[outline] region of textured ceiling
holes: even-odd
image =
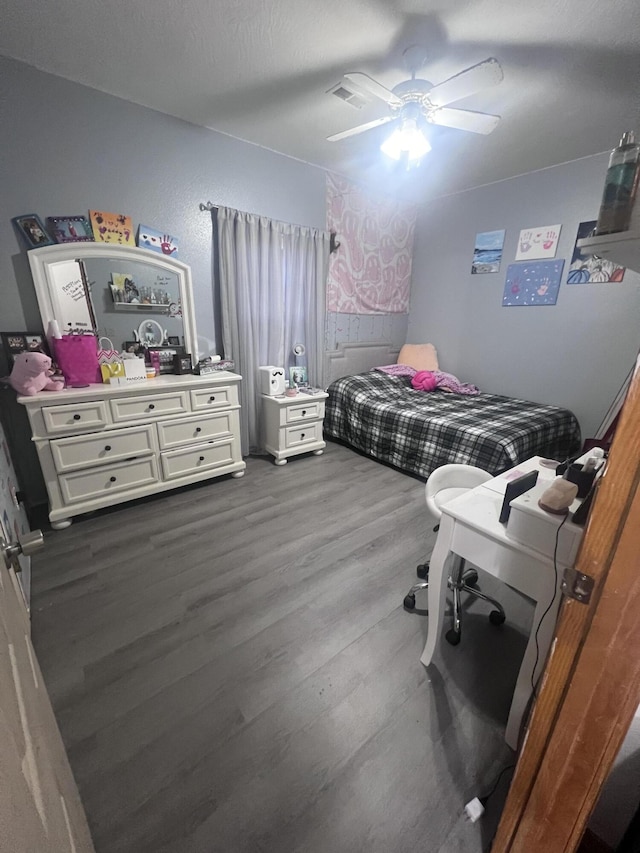
[[[423,198],[475,186],[609,149],[624,129],[640,127],[640,0],[426,0],[323,0],[55,0],[2,0],[1,53],[44,70],[120,97],[385,188],[406,188]],[[384,104],[372,103],[359,110],[326,93],[348,71],[366,71],[390,88],[407,77],[401,52],[414,42],[425,45],[429,58],[421,75],[436,83],[493,54],[503,64],[505,79],[499,86],[479,93],[454,106],[501,114],[503,122],[487,137],[450,129],[430,127],[433,151],[411,175],[391,166],[377,148],[389,129],[380,128],[338,143],[327,143],[325,136],[386,114]]]

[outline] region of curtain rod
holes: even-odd
[[[336,253],[341,244],[336,238],[337,236],[335,230],[330,232],[330,254]],[[217,209],[218,205],[208,201],[208,202],[199,204],[200,211],[205,212],[210,212]],[[296,226],[299,227],[311,227],[309,226]],[[282,223],[288,226],[289,223]],[[312,229],[320,231],[321,229]]]

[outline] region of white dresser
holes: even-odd
[[[34,396],[17,398],[27,410],[50,501],[49,518],[55,530],[68,526],[73,516],[162,491],[226,474],[241,478],[246,466],[241,457],[238,390],[241,376],[225,371],[205,376],[163,376],[125,386],[101,384],[58,392],[42,392]]]
[[[262,395],[264,436],[266,450],[275,457],[275,465],[285,465],[288,457],[312,451],[315,455],[321,455],[326,445],[323,439],[323,426],[326,392],[312,394],[299,393],[295,397]]]

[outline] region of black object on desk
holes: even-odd
[[[538,471],[536,470],[519,477],[508,483],[506,489],[499,519],[500,523],[507,523],[511,509],[510,504],[512,500],[531,489],[536,484],[538,477]]]
[[[577,498],[581,499],[587,496],[596,478],[596,472],[595,468],[588,470],[584,470],[583,465],[578,463],[574,463],[569,466],[563,477],[568,481],[578,486]]]

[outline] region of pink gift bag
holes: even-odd
[[[82,386],[94,383],[101,383],[102,379],[98,359],[98,342],[96,336],[92,334],[68,334],[53,340],[55,359],[64,376],[68,386]]]

